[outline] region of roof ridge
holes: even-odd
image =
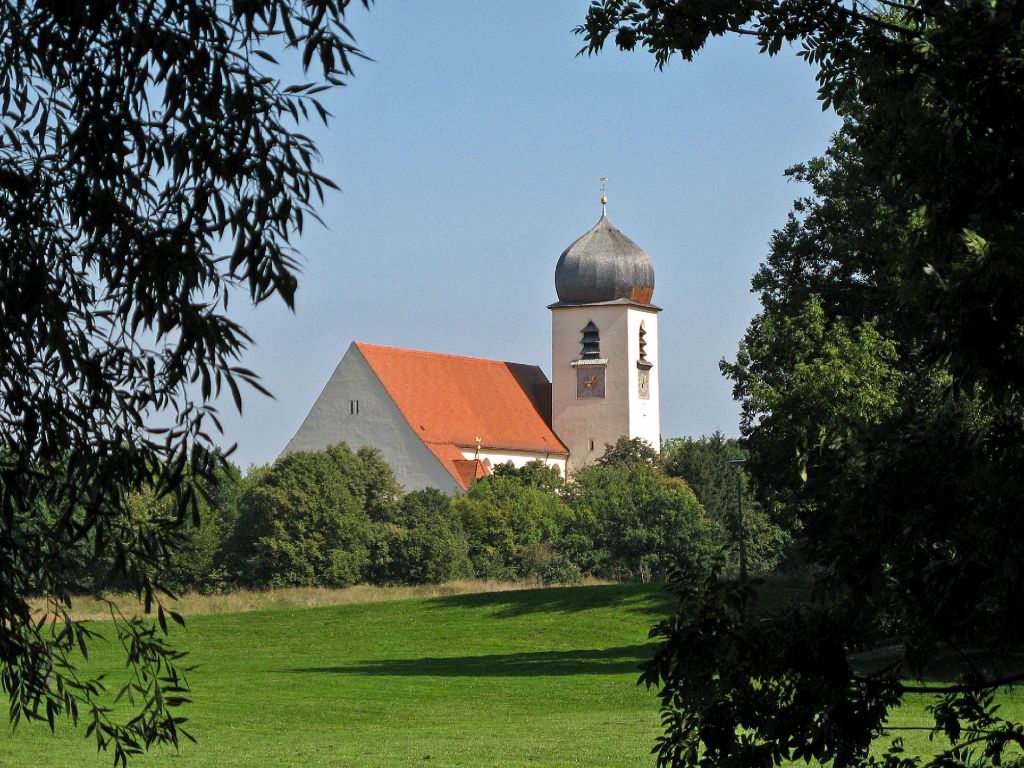
[[[500,360],[447,353],[413,349],[355,341],[355,345],[361,350],[365,348],[400,352],[438,358],[445,358],[505,365],[513,365],[539,369],[540,365]]]
[[[474,442],[470,443],[463,443],[451,440],[431,440],[420,437],[421,442],[427,445],[450,446],[457,448],[469,448],[492,449],[517,452],[522,453],[538,453],[542,451],[555,455],[567,455],[569,451],[565,450],[549,449],[547,446],[534,448],[530,448],[516,447],[497,443],[491,444],[484,442],[478,444]]]

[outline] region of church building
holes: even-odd
[[[595,461],[622,436],[645,439],[657,449],[660,445],[657,308],[653,303],[654,271],[648,254],[609,223],[602,198],[602,216],[595,226],[565,249],[555,267],[556,302],[552,304],[552,381],[537,366],[386,347],[353,342],[284,452],[321,450],[343,441],[354,449],[367,445],[378,449],[406,491],[435,486],[449,494],[468,489],[475,479],[489,475],[495,465],[511,461],[516,467],[537,459],[557,468],[563,475]]]

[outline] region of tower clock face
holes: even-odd
[[[581,366],[576,368],[577,380],[577,399],[592,398],[605,398],[605,368],[596,366]]]

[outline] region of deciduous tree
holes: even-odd
[[[747,451],[741,448],[737,439],[730,439],[717,431],[701,438],[671,438],[663,442],[662,458],[668,476],[681,478],[690,486],[707,515],[730,532],[729,568],[734,572],[739,565],[739,536],[745,536],[746,556],[751,574],[771,573],[786,557],[791,533],[773,522],[756,498],[750,476],[743,465],[728,462],[747,459]],[[742,525],[740,518],[738,504],[742,504]]]
[[[621,48],[646,47],[663,67],[675,53],[690,60],[711,37],[732,34],[751,37],[770,55],[792,42],[817,72],[820,99],[846,120],[827,155],[791,171],[813,188],[773,239],[771,255],[754,280],[764,308],[748,328],[736,360],[723,365],[743,406],[743,431],[764,502],[799,524],[804,555],[820,569],[819,603],[756,618],[751,588],[693,574],[679,580],[680,613],[655,629],[664,642],[643,679],[662,688],[666,729],[658,754],[662,765],[759,764],[804,758],[837,765],[876,765],[868,750],[904,694],[919,689],[904,678],[928,673],[938,659],[958,658],[965,677],[955,684],[933,686],[935,727],[948,746],[929,757],[905,757],[895,742],[881,760],[892,766],[984,764],[1024,741],[1022,725],[999,719],[991,694],[997,684],[1024,679],[1014,657],[1024,561],[1013,537],[1024,520],[1024,228],[1021,221],[1024,7],[1018,2],[833,2],[829,0],[692,2],[593,2],[583,31],[593,52],[612,36]],[[854,653],[884,645],[897,649],[880,665],[865,665]]]
[[[689,486],[682,480],[664,475],[661,471],[641,460],[611,466],[591,465],[577,470],[567,491],[568,502],[575,512],[575,520],[572,530],[580,547],[576,556],[588,571],[606,577],[647,581],[664,577],[677,560],[689,563],[704,562],[725,543],[725,529],[707,516]]]
[[[246,582],[254,586],[348,586],[368,579],[374,546],[381,533],[379,524],[395,511],[400,490],[390,469],[371,448],[353,452],[342,442],[323,451],[290,453],[275,463],[265,475],[249,487],[241,499],[239,525],[231,547]],[[382,499],[394,500],[383,509],[380,503]]]
[[[661,468],[662,460],[657,450],[648,442],[641,438],[630,438],[622,436],[613,444],[606,444],[604,452],[597,461],[598,465],[607,467],[620,466],[637,463],[645,464],[653,468]]]
[[[99,697],[101,682],[78,677],[76,653],[84,653],[92,630],[69,616],[82,541],[92,540],[95,558],[107,554],[144,597],[147,609],[158,593],[155,577],[183,519],[198,515],[198,481],[213,474],[217,462],[210,440],[218,425],[213,400],[223,391],[241,408],[242,387],[260,385],[239,360],[250,338],[227,314],[229,296],[260,303],[276,296],[293,305],[298,260],[290,242],[316,214],[314,206],[331,183],[316,171],[317,149],[299,127],[307,118],[328,119],[316,95],[349,74],[358,54],[344,21],[350,0],[83,0],[0,4],[0,410],[0,681],[13,719],[83,718],[102,749],[112,745],[117,763],[157,742],[178,743],[183,720],[176,707],[186,699],[174,652],[148,623],[116,620],[129,656],[129,690],[139,707],[127,720],[118,719]],[[130,512],[130,494],[148,486],[176,499],[175,515],[142,529]],[[314,83],[281,83],[269,48],[298,56]],[[38,622],[25,599],[32,594],[47,596],[49,622]]]
[[[387,554],[386,582],[418,584],[435,583],[471,578],[474,574],[469,555],[470,546],[458,520],[452,512],[451,499],[439,490],[428,488],[408,493],[388,521],[386,536]]]

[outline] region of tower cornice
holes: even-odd
[[[550,304],[547,308],[551,310],[576,308],[583,307],[593,307],[622,305],[629,306],[642,310],[657,312],[663,311],[661,307],[653,304],[637,302],[629,299],[624,298],[598,302],[578,303],[564,302],[560,301]]]

